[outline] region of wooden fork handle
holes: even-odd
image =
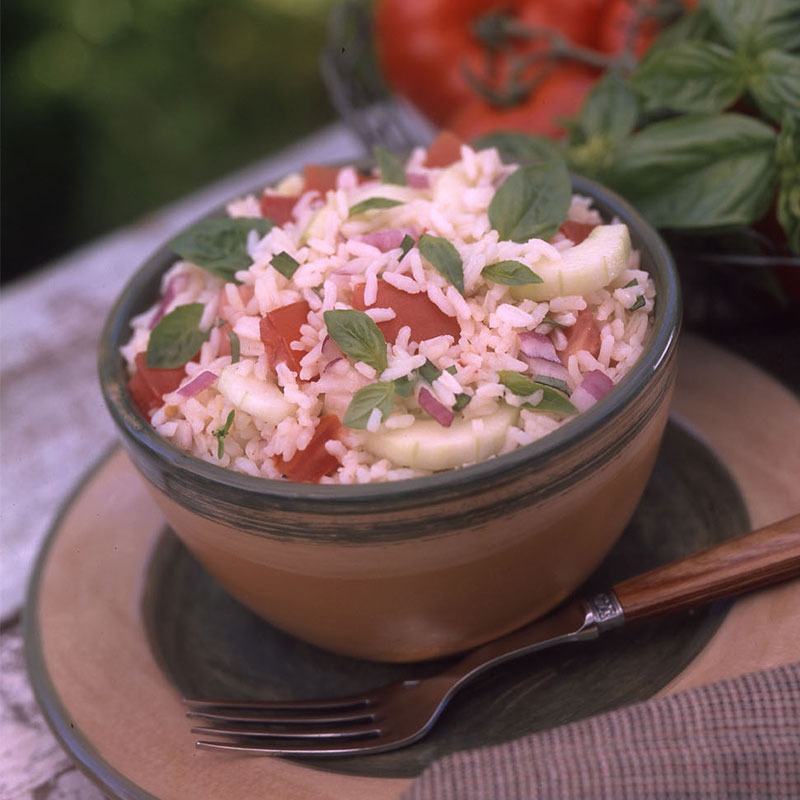
[[[687,609],[716,600],[754,590],[794,577],[800,577],[800,513],[680,560],[624,581],[613,587],[628,624]]]

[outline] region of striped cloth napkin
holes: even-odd
[[[798,800],[800,796],[800,662],[644,702],[497,746],[452,754],[431,765],[402,796],[402,800],[584,800],[657,800],[741,798],[756,800]]]

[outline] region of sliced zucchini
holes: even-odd
[[[252,375],[244,376],[236,374],[236,367],[232,365],[222,369],[217,384],[218,390],[232,405],[256,418],[276,425],[285,418],[295,413],[297,406],[286,400],[280,388],[270,381],[263,381]]]
[[[449,428],[445,428],[433,419],[420,419],[407,428],[368,433],[365,437],[364,447],[375,456],[388,459],[396,464],[414,469],[437,470],[448,469],[479,461],[498,453],[504,445],[507,430],[518,418],[519,410],[502,403],[493,414],[480,418],[483,428],[481,434],[476,434],[471,420],[458,415]]]
[[[560,296],[583,295],[608,285],[627,267],[631,246],[629,231],[626,225],[614,225],[602,225],[595,228],[583,242],[562,252],[562,260],[540,259],[533,264],[531,269],[542,278],[542,283],[511,286],[511,293],[518,299],[526,298],[538,301],[550,300]]]

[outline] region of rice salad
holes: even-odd
[[[627,226],[602,219],[588,198],[573,193],[564,164],[544,162],[520,166],[504,163],[495,148],[476,150],[445,134],[404,160],[379,149],[376,166],[368,176],[353,168],[308,167],[271,188],[228,204],[228,219],[207,220],[185,231],[171,243],[180,259],[163,275],[158,303],[132,320],[133,335],[122,351],[130,372],[129,389],[136,404],[162,438],[194,456],[248,475],[308,482],[352,484],[404,479],[467,465],[531,444],[581,414],[619,382],[641,355],[655,301],[655,286],[631,247]]]

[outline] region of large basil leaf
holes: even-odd
[[[347,427],[354,429],[365,429],[374,409],[378,408],[381,413],[381,420],[385,420],[391,413],[394,405],[395,384],[391,382],[376,382],[363,387],[355,393],[344,415],[343,424]]]
[[[200,303],[191,303],[177,307],[163,317],[150,333],[146,355],[146,367],[157,369],[172,369],[185,365],[197,352],[210,334],[210,330],[200,330],[199,325],[205,307]]]
[[[762,51],[775,48],[790,51],[800,49],[800,14],[796,0],[706,0],[705,5],[712,16],[722,36],[734,49],[752,56]]]
[[[573,129],[573,136],[579,135],[582,141],[589,141],[593,138],[598,137],[615,142],[619,142],[629,135],[637,122],[638,110],[636,97],[619,75],[609,71],[593,88],[586,98]]]
[[[680,42],[691,40],[699,40],[712,41],[720,44],[724,43],[718,33],[712,17],[705,7],[699,7],[692,13],[683,14],[675,23],[668,26],[655,40],[645,56],[643,63],[648,59],[657,55],[664,49],[668,49]]]
[[[565,162],[560,159],[523,166],[508,176],[495,193],[488,210],[490,223],[503,239],[523,243],[532,238],[548,238],[554,235],[567,216],[572,194],[571,185]]]
[[[786,112],[800,120],[800,57],[776,50],[769,50],[760,54],[755,62],[755,68],[751,70],[749,81],[749,89],[759,107],[766,116],[776,121],[780,121]],[[798,15],[800,15],[800,4],[798,4]]]
[[[730,48],[709,42],[689,40],[677,44],[647,59],[631,78],[631,85],[639,96],[645,111],[664,109],[689,113],[714,113],[723,111],[734,103],[743,93],[747,84],[747,73],[743,59],[738,58]]]
[[[780,181],[777,199],[777,215],[780,223],[786,233],[790,249],[800,256],[800,121],[788,115],[784,119],[778,142],[776,157],[780,172]]]
[[[687,228],[705,228],[751,224],[765,213],[770,203],[776,180],[774,153],[776,134],[771,127],[755,119],[736,114],[688,115],[650,125],[630,137],[619,153],[613,169],[607,175],[608,182],[635,205],[658,227]]]
[[[271,220],[262,218],[240,218],[212,219],[195,224],[177,236],[170,242],[170,246],[181,258],[194,264],[229,282],[236,282],[235,272],[249,268],[253,263],[247,250],[247,238],[250,231],[255,229],[261,237],[270,231],[274,224]]]
[[[422,256],[462,294],[464,293],[463,264],[460,254],[454,245],[449,241],[443,238],[434,236],[426,233],[421,236],[417,245]]]

